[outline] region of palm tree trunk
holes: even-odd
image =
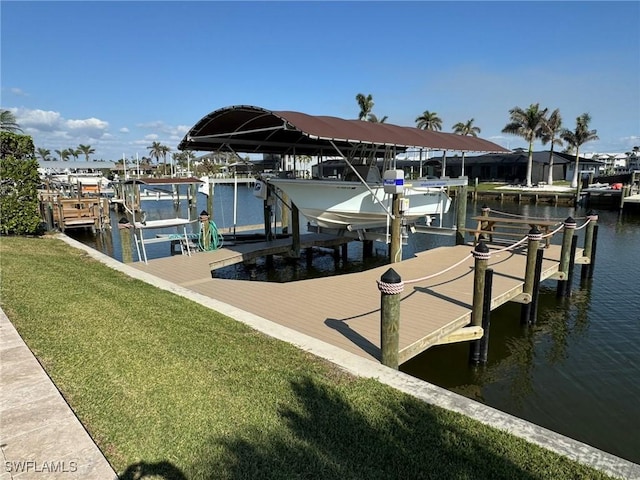
[[[549,167],[547,183],[549,185],[553,185],[553,152],[554,154],[553,146],[553,142],[552,142],[549,160]]]
[[[529,146],[528,159],[527,165],[526,180],[526,187],[531,187],[532,185],[532,176],[533,154],[533,142],[530,142]]]
[[[573,188],[577,188],[578,184],[579,172],[579,151],[580,150],[576,149],[576,156],[575,160],[573,176],[571,186]]]

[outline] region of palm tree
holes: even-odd
[[[427,130],[436,131],[440,131],[442,127],[442,120],[436,112],[432,112],[425,110],[422,115],[416,118],[415,121],[417,125],[417,128]]]
[[[80,144],[78,148],[78,149],[81,153],[85,155],[85,158],[88,163],[89,160],[89,155],[95,153],[95,149],[93,149],[90,145],[86,145]]]
[[[48,158],[51,153],[50,150],[43,148],[38,148],[37,151],[38,155],[44,160],[42,161],[49,161],[50,159]]]
[[[452,126],[453,133],[465,136],[470,136],[477,137],[481,130],[479,127],[473,125],[474,119],[473,117],[465,123],[459,122]],[[462,151],[461,176],[465,176],[465,153],[466,152]]]
[[[67,149],[69,155],[73,156],[75,161],[77,161],[78,157],[82,152],[81,150],[70,147],[72,148]]]
[[[539,103],[532,104],[525,110],[519,107],[515,107],[509,111],[510,115],[510,122],[503,128],[502,132],[519,136],[525,139],[529,144],[526,178],[526,186],[531,188],[532,184],[533,148],[533,141],[541,136],[540,129],[541,124],[547,112],[547,109],[540,109]]]
[[[151,146],[145,147],[149,150],[149,154],[151,158],[155,157],[156,161],[156,164],[158,164],[163,152],[162,147],[163,147],[161,143],[156,141],[154,141]]]
[[[355,98],[360,108],[360,112],[358,118],[360,120],[367,120],[372,111],[374,104],[373,99],[371,93],[365,97],[365,95],[361,93],[358,93]]]
[[[541,137],[541,141],[543,145],[550,143],[549,165],[547,184],[552,186],[553,182],[553,172],[554,150],[554,145],[563,146],[562,138],[559,138],[562,124],[562,120],[559,109],[555,109],[548,117],[545,116],[540,127]]]
[[[561,138],[567,143],[569,147],[575,150],[575,163],[571,187],[576,189],[578,185],[579,167],[579,154],[580,146],[589,141],[600,139],[598,138],[596,130],[589,130],[589,125],[591,118],[588,113],[584,113],[576,118],[576,127],[574,131],[563,129],[561,133]]]
[[[66,149],[62,149],[64,150],[55,150],[55,153],[59,155],[61,161],[68,161],[69,156],[70,154],[68,150]]]
[[[163,158],[163,170],[166,174],[166,163],[167,155],[171,152],[171,148],[165,145],[161,145],[161,154]],[[174,173],[173,170],[173,166],[170,173],[172,177]]]
[[[0,130],[14,133],[23,132],[19,125],[16,121],[15,115],[11,111],[3,109],[0,109]]]
[[[369,113],[367,119],[368,122],[375,123],[381,123],[379,124],[385,123],[388,117],[386,116],[383,117],[379,119],[378,118],[375,114],[371,113]]]

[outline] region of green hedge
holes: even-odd
[[[0,234],[26,235],[40,233],[41,221],[38,208],[37,188],[39,184],[38,163],[34,155],[35,150],[31,137],[2,131],[0,135]]]

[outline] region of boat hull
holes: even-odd
[[[268,179],[268,183],[276,187],[285,193],[309,221],[321,227],[353,230],[386,226],[391,210],[392,195],[386,194],[382,185],[366,185],[356,182],[313,180],[279,179]],[[405,188],[403,196],[409,202],[403,216],[408,222],[413,222],[428,215],[437,215],[448,212],[451,202],[446,192],[439,188]]]

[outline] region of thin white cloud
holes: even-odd
[[[25,97],[29,96],[26,92],[21,89],[16,87],[13,87],[8,90],[14,95],[17,96]]]

